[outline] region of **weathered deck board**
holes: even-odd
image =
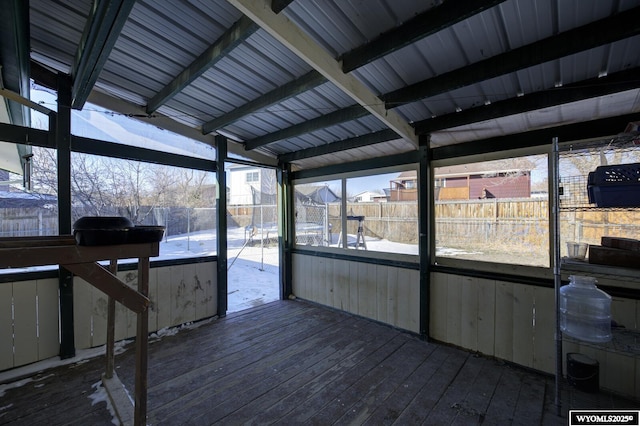
[[[156,425],[299,424],[401,425],[410,424],[522,424],[565,425],[568,408],[634,408],[640,404],[604,395],[585,394],[566,385],[562,385],[562,416],[557,416],[553,402],[554,382],[551,378],[451,347],[422,341],[415,336],[369,320],[302,301],[279,301],[230,315],[159,339],[150,345],[148,423]],[[112,419],[103,402],[92,405],[90,397],[104,369],[104,359],[97,358],[40,372],[22,387],[0,388],[0,424],[23,425],[41,424],[110,425]],[[116,358],[117,373],[128,389],[133,389],[134,357],[133,344]]]

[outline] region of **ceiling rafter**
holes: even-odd
[[[271,0],[271,9],[274,13],[278,14],[279,13],[283,10],[290,4],[295,0]]]
[[[204,134],[210,133],[254,112],[285,100],[312,89],[326,82],[326,78],[314,70],[247,103],[221,116],[202,125],[202,130]]]
[[[28,2],[14,1],[4,1],[0,10],[0,20],[4,23],[0,29],[0,37],[10,43],[0,44],[0,58],[3,58],[3,65],[0,69],[0,87],[15,92],[24,97],[29,97],[30,60],[29,55],[30,46],[29,37],[29,8]],[[30,125],[30,113],[28,108],[18,103],[6,102],[7,112],[12,123],[28,126]]]
[[[375,59],[390,53],[420,39],[428,36],[468,17],[481,12],[506,0],[472,0],[462,3],[456,3],[455,7],[449,2],[421,14],[402,25],[387,32],[380,37],[347,53],[341,57],[343,72],[347,72],[365,65]],[[328,80],[316,71],[312,72],[248,103],[224,115],[203,124],[203,133],[210,133],[265,107],[276,104],[326,82]],[[293,0],[273,0],[272,5],[274,12],[278,13],[290,4]],[[402,44],[397,44],[398,40],[402,40]]]
[[[417,86],[411,91],[407,92],[403,89],[380,96],[387,102],[387,106],[391,109],[401,105],[388,100],[406,92],[405,96],[423,97],[418,86],[422,86],[422,92],[430,96],[450,90],[483,81],[489,76],[494,77],[496,72],[500,71],[506,73],[516,71],[536,63],[556,59],[564,55],[576,53],[600,45],[631,36],[639,32],[640,25],[625,15],[621,14],[548,38],[463,68],[424,81],[408,87]],[[302,134],[308,130],[313,131],[319,128],[297,125],[280,131],[247,141],[247,149],[253,149],[282,139],[284,135],[289,138]],[[345,121],[338,110],[322,121],[324,126],[336,125]],[[607,37],[591,37],[586,35],[611,25],[616,25],[616,30],[608,33]],[[535,106],[534,102],[529,106],[525,106],[528,98],[522,101],[518,98],[511,101],[522,108],[530,108]],[[455,120],[469,119],[475,120],[472,113],[468,113]],[[561,97],[569,99],[567,95],[558,94],[554,96],[558,104],[562,102]],[[569,44],[558,49],[552,47],[559,42]],[[485,114],[498,114],[487,107]],[[538,59],[522,59],[530,55]],[[416,134],[428,133],[428,131],[422,130]],[[545,95],[537,95],[538,101]],[[546,106],[554,105],[547,102]],[[425,119],[424,124],[430,121]],[[500,107],[499,103],[495,111]]]
[[[367,110],[358,105],[338,110],[300,123],[278,131],[267,134],[263,136],[252,139],[245,142],[245,149],[249,151],[267,145],[271,143],[322,129],[345,122],[350,121],[369,115]]]
[[[640,12],[640,6],[628,11],[573,29],[466,66],[414,84],[409,85],[381,96],[388,108],[392,108],[480,82],[509,73],[557,59],[640,34],[640,21],[636,18]]]
[[[489,104],[424,120],[414,123],[417,135],[426,134],[436,131],[461,126],[515,114],[528,112],[567,103],[598,97],[633,89],[640,87],[640,68],[633,68],[603,77],[586,80],[560,87],[528,94],[519,97],[507,99]]]
[[[248,16],[262,28],[314,68],[344,92],[390,128],[397,132],[400,136],[418,146],[418,139],[413,130],[412,126],[396,113],[384,107],[377,96],[361,82],[354,77],[343,73],[339,62],[332,57],[308,35],[285,16],[274,13],[271,9],[269,0],[226,0]]]
[[[347,73],[433,34],[483,11],[492,8],[506,0],[468,0],[466,1],[447,1],[412,18],[402,25],[385,32],[374,40],[356,48],[342,55],[341,59],[343,72]]]
[[[401,92],[405,96],[409,96],[421,98],[422,93],[430,96],[468,85],[484,81],[488,76],[495,77],[495,72],[500,71],[506,73],[516,71],[527,67],[539,60],[543,62],[555,59],[563,55],[577,53],[596,46],[632,36],[640,31],[640,24],[624,14],[620,14],[561,34],[514,50],[463,68],[449,72],[409,87],[415,87],[412,92],[402,89],[381,96],[386,102],[390,109],[401,105],[397,102],[388,102]],[[552,103],[542,94],[523,99],[517,98],[509,101],[515,105],[528,111],[563,103],[571,102],[569,95],[558,91],[553,97],[556,103]],[[455,120],[462,125],[474,122],[465,120],[476,120],[471,111],[458,117],[452,113],[447,120]],[[618,25],[605,37],[589,37],[586,35],[610,25]],[[498,102],[492,111],[491,105],[484,110],[478,110],[477,114],[498,114],[501,106]],[[435,130],[426,127],[430,120],[424,120],[421,125],[425,128],[415,131],[416,135],[428,133]],[[556,43],[569,43],[565,46],[558,50],[551,47]],[[266,135],[261,137],[272,142],[278,140]],[[454,127],[444,123],[444,117],[441,121],[436,121],[432,126],[442,123],[449,127]],[[331,122],[327,120],[325,124],[329,126],[340,122]],[[301,134],[288,132],[289,138]],[[337,110],[332,117],[340,117]],[[536,105],[537,101],[542,102],[544,106]],[[529,54],[539,59],[527,58]],[[303,130],[303,126],[298,126],[298,131]],[[552,49],[552,52],[546,52],[545,49]],[[603,86],[600,90],[608,90]]]
[[[209,47],[196,59],[167,85],[160,90],[148,103],[146,108],[148,114],[151,114],[189,85],[220,60],[259,29],[255,23],[245,16],[242,16],[239,20],[234,23],[216,42]],[[272,4],[272,10],[277,14],[290,4],[294,0],[281,0]],[[213,131],[222,126],[206,131],[202,130],[205,134]]]
[[[550,127],[542,129],[528,131],[457,144],[433,148],[431,157],[433,161],[487,153],[491,152],[532,147],[543,145],[546,141],[550,147],[553,137],[558,137],[560,142],[576,141],[585,139],[602,138],[618,134],[630,122],[640,120],[640,112],[625,115]]]
[[[371,145],[398,139],[398,135],[393,131],[389,129],[383,130],[367,134],[330,143],[323,145],[300,150],[285,154],[279,155],[278,159],[283,162],[287,163],[342,151]]]
[[[151,114],[193,82],[194,81],[260,28],[248,18],[244,16],[237,21],[214,43],[210,46],[186,68],[182,71],[168,84],[149,100],[146,109],[147,113]]]
[[[134,5],[135,0],[100,0],[93,3],[76,55],[71,73],[73,81],[72,86],[72,107],[76,109],[82,109],[96,82],[108,58]]]

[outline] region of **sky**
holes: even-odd
[[[207,145],[122,115],[110,112],[100,107],[87,103],[82,111],[72,111],[72,133],[77,136],[90,137],[102,140],[158,150],[162,150],[184,155],[195,156],[215,160],[215,150]],[[383,192],[383,188],[388,188],[390,180],[398,176],[399,172],[349,179],[347,192],[352,196],[365,191]],[[52,110],[56,110],[56,93],[39,87],[31,91],[32,100]],[[47,128],[48,118],[43,114],[33,110],[32,115],[32,126],[39,128]],[[335,186],[339,193],[341,186],[339,182],[332,182],[331,187]]]
[[[113,142],[159,150],[215,160],[215,149],[207,145],[122,115],[110,112],[102,108],[87,103],[82,111],[73,110],[72,131],[74,135],[99,139]],[[366,191],[383,193],[383,189],[390,187],[390,181],[399,175],[400,171],[392,173],[375,174],[363,177],[348,179],[347,194],[353,196]],[[56,93],[46,89],[38,87],[32,90],[32,100],[54,110],[56,109]],[[547,177],[546,160],[543,164],[537,164],[531,175],[533,184],[544,181]],[[32,121],[34,127],[46,128],[48,120],[43,114],[33,110]],[[339,180],[326,182],[335,193],[341,194],[341,184]]]

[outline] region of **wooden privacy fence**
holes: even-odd
[[[516,246],[526,246],[528,251],[547,253],[549,241],[549,206],[546,198],[518,198],[514,199],[496,199],[439,201],[435,202],[436,241],[439,247],[487,248],[510,251]],[[561,241],[578,241],[599,245],[602,235],[640,238],[640,211],[626,209],[584,209],[573,211],[562,211],[560,217]],[[372,203],[347,203],[348,215],[364,216],[365,235],[397,242],[416,244],[418,237],[418,206],[416,202],[400,202]],[[342,224],[340,219],[341,203],[326,204],[333,234],[340,233]],[[311,210],[320,208],[316,206],[297,206],[298,210],[307,210],[305,217],[313,217]],[[356,234],[358,222],[348,221],[348,233]],[[560,247],[563,254],[566,247]]]
[[[58,235],[58,217],[57,212],[49,209],[39,208],[0,208],[0,237],[42,236],[49,235]]]
[[[137,218],[131,218],[139,225],[158,225],[165,226],[165,236],[185,234],[198,231],[216,229],[216,208],[159,207],[143,207],[139,207]],[[25,208],[4,208],[0,206],[0,237],[45,236],[58,235],[58,210],[39,207]],[[129,213],[123,208],[111,207],[102,209],[99,215],[104,216],[123,216],[130,217]],[[75,206],[72,210],[72,218],[79,218],[83,216],[93,216],[97,213]]]
[[[476,245],[488,248],[512,247],[516,245],[525,245],[545,250],[548,245],[548,203],[546,199],[490,199],[488,200],[458,201],[449,201],[439,202],[435,204],[436,226],[436,238],[439,246],[465,247],[470,248]]]
[[[483,244],[509,242],[517,239],[528,244],[546,245],[548,232],[548,204],[546,199],[491,199],[489,200],[475,200],[439,201],[435,203],[436,235],[439,244],[451,245],[468,244],[476,242]],[[365,235],[397,242],[416,244],[418,240],[418,206],[416,202],[390,202],[388,203],[347,203],[347,211],[349,215],[364,216]],[[339,232],[341,227],[340,218],[340,203],[333,203],[328,205],[330,221],[334,233]],[[348,223],[348,232],[355,234],[357,223]]]

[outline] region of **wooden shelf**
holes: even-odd
[[[586,261],[575,260],[568,258],[562,258],[561,263],[561,271],[563,274],[576,275],[589,275],[597,278],[608,279],[632,283],[640,283],[640,270],[638,269],[620,267],[595,264],[591,264]]]
[[[0,268],[23,267],[58,264],[108,295],[106,362],[106,369],[103,379],[104,386],[109,394],[121,423],[128,425],[132,419],[136,426],[146,425],[147,399],[148,308],[150,302],[148,296],[149,272],[149,258],[159,256],[159,242],[96,246],[78,246],[73,235],[61,236],[0,238]],[[128,398],[116,397],[124,393],[123,386],[114,371],[115,305],[116,300],[137,314],[136,351],[135,399],[133,408]],[[138,258],[138,289],[133,289],[117,277],[117,259]],[[96,262],[110,260],[109,271]]]
[[[573,338],[563,334],[563,341],[570,342],[582,346],[586,346],[607,352],[612,352],[627,356],[638,357],[640,356],[640,331],[623,328],[613,328],[611,341],[604,343],[593,343]]]

